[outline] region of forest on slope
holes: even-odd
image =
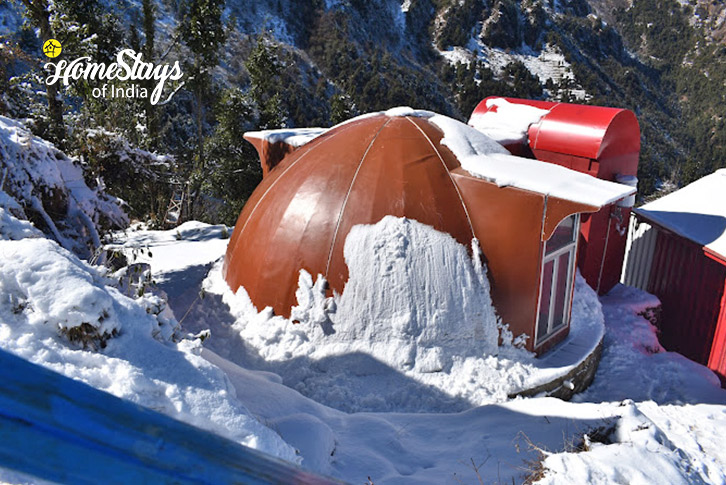
[[[131,217],[160,222],[173,191],[185,186],[190,195],[191,217],[233,223],[243,204],[262,176],[254,149],[241,138],[244,131],[285,127],[330,126],[357,114],[403,105],[437,111],[466,121],[476,103],[490,95],[569,101],[629,108],[637,114],[642,130],[640,193],[643,199],[683,185],[726,165],[726,133],[722,107],[726,97],[726,47],[723,34],[724,9],[699,0],[636,0],[629,2],[614,0],[281,0],[144,0],[113,2],[102,0],[0,0],[0,114],[22,121],[39,136],[51,141],[84,167],[88,186],[103,184],[108,192],[124,200]],[[161,103],[153,104],[146,98],[99,98],[92,95],[102,81],[83,80],[47,87],[42,44],[53,37],[62,43],[64,60],[87,56],[93,61],[110,63],[124,47],[143,54],[143,60],[159,64],[180,62],[184,82],[167,83]],[[117,88],[126,89],[130,83],[114,80]],[[138,87],[154,88],[143,80]]]

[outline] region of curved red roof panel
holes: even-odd
[[[487,102],[496,99],[503,99],[509,103],[525,105],[550,111],[537,122],[531,125],[528,132],[529,146],[534,151],[539,150],[576,156],[591,159],[599,159],[606,152],[616,152],[620,154],[634,153],[637,158],[640,148],[640,129],[635,115],[629,110],[615,108],[510,98],[488,97],[479,103],[472,114],[482,114],[497,107],[487,106]]]

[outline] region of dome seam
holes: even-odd
[[[468,208],[462,196],[458,186],[454,180],[440,153],[428,135],[415,123],[408,117],[406,119],[415,126],[428,142],[439,159],[444,169],[444,170],[453,186],[460,201],[470,228],[472,238],[476,238]]]
[[[342,220],[349,198],[356,180],[364,162],[373,145],[382,131],[390,122],[392,118],[389,117],[374,136],[363,155],[354,174],[341,207],[330,247],[325,270],[325,278],[329,279],[329,271],[334,249],[337,241],[338,234]]]

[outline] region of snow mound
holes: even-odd
[[[47,325],[66,334],[85,325],[93,327],[93,331],[104,339],[116,334],[121,327],[113,307],[114,298],[105,288],[98,273],[89,269],[54,242],[44,238],[26,240],[21,242],[9,241],[0,242],[0,252],[4,256],[3,273],[0,279],[0,293],[6,295],[11,311],[17,315],[22,315],[25,322],[32,327]]]
[[[178,324],[158,296],[147,294],[137,299],[124,296],[100,270],[87,264],[53,241],[41,239],[0,240],[0,347],[30,361],[120,397],[206,429],[238,442],[291,461],[297,460],[294,451],[275,433],[258,422],[237,399],[236,393],[223,372],[200,356],[200,340],[185,340],[175,343]],[[12,223],[15,227],[23,225],[16,218]]]
[[[477,405],[506,401],[509,395],[540,381],[543,375],[560,374],[564,369],[541,369],[531,354],[512,345],[512,335],[504,330],[504,345],[498,348],[499,322],[490,298],[489,284],[476,240],[472,249],[473,259],[466,248],[449,235],[412,220],[387,216],[376,224],[355,226],[347,236],[344,251],[350,277],[342,294],[327,298],[325,280],[301,270],[297,295],[298,303],[289,320],[273,315],[270,309],[256,311],[243,287],[234,295],[222,278],[219,263],[211,272],[204,284],[206,292],[221,295],[235,320],[233,325],[245,347],[229,357],[247,366],[281,374],[285,384],[326,405],[349,412],[360,411],[438,412],[463,410]],[[596,299],[595,305],[583,304],[581,314],[573,316],[573,327],[595,326],[602,335],[602,316]]]
[[[483,113],[474,112],[468,124],[504,146],[513,143],[523,143],[527,141],[529,127],[539,122],[541,118],[548,114],[549,110],[541,109],[528,105],[511,103],[502,98],[494,98],[486,101],[486,106],[490,110]]]
[[[621,403],[622,409],[614,425],[601,427],[590,435],[596,436],[597,442],[585,434],[583,452],[565,452],[548,456],[543,464],[547,470],[545,478],[537,482],[542,485],[560,483],[566,477],[568,483],[610,484],[614,483],[649,484],[657,477],[657,482],[675,485],[699,483],[723,483],[726,478],[722,465],[726,456],[720,443],[722,438],[712,431],[714,426],[725,426],[726,415],[720,406],[658,406],[652,402],[638,403],[628,400]]]
[[[25,238],[32,238],[43,237],[43,234],[28,221],[19,220],[12,215],[10,211],[0,206],[0,240],[17,240]],[[2,204],[5,193],[0,191],[0,204]],[[7,197],[7,200],[11,201],[16,204],[13,198]],[[20,210],[19,205],[16,210]]]
[[[0,204],[11,210],[17,218],[33,220],[43,232],[57,241],[64,247],[84,256],[89,256],[89,245],[97,249],[100,245],[99,234],[103,228],[114,226],[121,227],[127,223],[127,218],[121,209],[119,200],[104,193],[101,185],[91,190],[83,178],[83,169],[51,143],[35,136],[19,122],[0,115],[0,191],[4,191],[4,195],[0,195]]]

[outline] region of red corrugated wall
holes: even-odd
[[[706,255],[702,247],[671,233],[661,230],[658,234],[649,282],[647,290],[660,298],[662,303],[661,332],[661,342],[667,350],[676,351],[693,360],[708,366],[721,375],[722,383],[726,372],[726,360],[722,356],[712,355],[712,351],[723,352],[726,348],[726,311],[723,307],[726,281],[726,265]]]
[[[724,282],[723,294],[721,302],[721,311],[719,316],[708,365],[708,367],[715,371],[720,377],[722,386],[726,388],[726,282]]]

